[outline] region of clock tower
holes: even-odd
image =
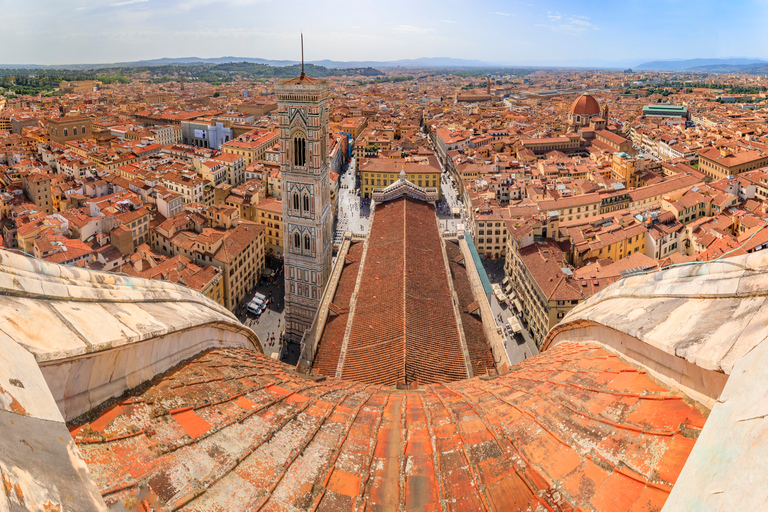
[[[329,82],[306,76],[303,69],[299,77],[275,85],[278,104],[282,189],[285,298],[285,337],[290,341],[298,342],[314,320],[324,288],[331,271],[332,227],[332,212],[330,198],[330,177],[328,161],[328,112]]]

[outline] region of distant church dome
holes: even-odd
[[[575,100],[570,109],[571,114],[580,115],[596,115],[600,114],[600,108],[596,99],[590,95],[582,95]]]

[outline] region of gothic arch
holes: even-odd
[[[306,166],[307,156],[307,140],[303,133],[298,132],[292,137],[291,142],[292,164],[295,166],[302,167]]]

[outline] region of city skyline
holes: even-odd
[[[63,5],[43,0],[22,4],[4,0],[0,4],[6,24],[6,37],[15,42],[0,50],[0,64],[28,64],[53,65],[125,62],[161,58],[242,56],[253,58],[299,60],[298,32],[305,32],[307,60],[374,61],[443,57],[478,60],[499,65],[624,67],[652,60],[743,57],[759,59],[768,57],[751,48],[763,48],[765,37],[760,28],[768,18],[768,7],[752,0],[728,5],[727,11],[719,1],[698,2],[694,11],[686,2],[663,1],[611,3],[597,0],[577,5],[570,2],[485,1],[473,3],[471,12],[466,12],[466,5],[453,1],[408,3],[397,1],[388,4],[388,9],[360,6],[353,9],[338,8],[336,4],[299,1],[279,2],[268,0],[192,0],[184,3],[171,0],[120,0],[103,3],[90,0],[76,0]],[[303,14],[286,30],[283,24],[297,13]],[[730,36],[737,26],[741,37],[737,40]]]

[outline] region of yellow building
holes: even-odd
[[[408,181],[422,188],[436,188],[438,201],[441,197],[441,170],[434,160],[425,160],[421,162],[405,162],[386,159],[370,159],[362,162],[359,169],[361,182],[361,192],[363,198],[371,198],[374,189],[387,187],[400,179],[400,172],[404,171]]]
[[[615,177],[623,181],[626,187],[630,189],[638,187],[638,177],[635,173],[636,167],[636,160],[629,155],[623,152],[617,152],[612,155],[611,168]]]
[[[42,211],[49,214],[55,212],[52,197],[51,187],[52,183],[51,176],[43,173],[32,173],[22,177],[22,187],[26,195],[35,206]]]
[[[49,230],[56,234],[61,234],[61,229],[60,222],[55,219],[46,218],[36,220],[23,225],[18,228],[16,233],[17,239],[17,244],[19,249],[29,254],[34,254],[34,243],[37,238],[45,232]]]
[[[536,344],[540,346],[547,332],[563,318],[567,313],[587,296],[592,294],[594,285],[591,283],[582,291],[580,284],[575,282],[570,274],[563,271],[568,269],[566,256],[555,243],[537,244],[530,241],[526,247],[519,246],[510,252],[511,263],[508,267],[508,278],[513,285],[516,295],[514,304],[519,311]]]
[[[508,235],[506,218],[501,216],[499,211],[492,211],[475,213],[473,216],[472,230],[478,253],[482,256],[489,257],[496,259],[505,257],[507,246],[507,239]]]
[[[243,221],[233,230],[228,232],[219,249],[212,257],[211,264],[221,268],[224,278],[225,304],[227,308],[234,311],[238,305],[245,297],[248,291],[257,283],[265,264],[265,258],[264,227],[247,221]]]
[[[647,227],[630,215],[622,215],[611,218],[605,218],[600,221],[594,221],[576,226],[561,226],[561,232],[569,237],[571,242],[572,258],[573,265],[578,268],[584,266],[591,260],[597,260],[609,258],[615,262],[635,253],[645,254]]]
[[[209,298],[210,298],[226,308],[224,288],[224,280],[219,272],[216,276],[207,283],[200,291],[204,295]]]
[[[733,148],[721,147],[719,148],[711,147],[698,151],[699,159],[699,170],[707,176],[716,180],[724,178],[730,175],[737,175],[743,172],[753,170],[768,165],[768,155],[761,151],[755,149],[751,149],[739,151]]]
[[[691,191],[676,199],[669,197],[663,198],[661,204],[662,210],[672,212],[677,220],[685,225],[698,219],[705,216],[712,216],[713,214],[711,197],[695,191]]]
[[[102,81],[88,80],[83,81],[62,81],[59,85],[59,91],[64,94],[73,93],[83,93],[95,90],[102,85]]]
[[[265,227],[265,232],[266,254],[272,254],[277,252],[284,253],[283,249],[282,210],[282,201],[274,198],[266,198],[253,207],[256,214],[255,220]]]

